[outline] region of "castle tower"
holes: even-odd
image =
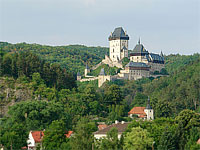
[[[148,63],[147,56],[149,53],[144,47],[142,43],[141,45],[141,41],[139,37],[139,39],[138,44],[135,46],[133,50],[130,54],[130,60],[134,62],[139,62]]]
[[[77,74],[77,80],[80,81],[81,80],[81,76],[79,72]]]
[[[85,75],[86,77],[89,72],[90,74],[90,69],[87,63],[86,66],[85,71]]]
[[[147,105],[145,109],[144,108],[144,112],[145,112],[147,116],[147,120],[153,120],[154,118],[153,110],[151,106],[150,105],[150,100],[148,96],[148,98]]]
[[[118,61],[117,62],[125,57],[128,57],[128,43],[129,37],[126,32],[125,33],[122,27],[117,27],[119,28],[115,28],[114,32],[112,33],[111,34],[108,39],[109,39],[109,47],[110,47],[109,51],[109,55],[110,59],[114,62],[114,61]]]
[[[102,86],[104,82],[109,81],[111,81],[111,76],[110,75],[106,75],[104,68],[102,68],[99,74],[98,79],[98,87],[101,87]]]

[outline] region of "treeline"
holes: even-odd
[[[199,59],[200,55],[199,53],[196,53],[192,55],[184,55],[176,54],[172,54],[165,56],[165,67],[168,73],[171,74],[183,67],[189,64],[190,64],[195,61]]]
[[[34,72],[35,73],[39,73],[47,86],[49,87],[53,87],[59,90],[64,89],[71,89],[77,86],[76,85],[75,79],[72,74],[67,71],[68,70],[61,68],[62,67],[58,64],[52,64],[48,63],[41,59],[35,54],[33,54],[29,52],[17,52],[5,53],[1,50],[0,61],[0,76],[8,76],[12,77],[16,79],[21,76],[25,76],[31,79]]]
[[[38,55],[43,59],[50,63],[59,63],[62,68],[66,68],[68,71],[73,72],[79,72],[83,73],[86,63],[91,67],[92,66],[99,63],[104,57],[107,52],[108,54],[108,48],[100,47],[88,47],[81,45],[58,46],[50,46],[35,44],[20,43],[16,44],[12,44],[5,42],[0,42],[0,49],[7,52],[30,52],[34,53]]]

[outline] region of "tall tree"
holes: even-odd
[[[57,120],[53,121],[49,127],[49,129],[48,127],[44,133],[43,144],[43,149],[48,150],[56,149],[60,149],[64,143],[65,144],[67,142],[65,134],[67,129],[65,124],[64,121],[60,120]]]
[[[140,127],[134,127],[136,128],[132,128],[131,132],[127,133],[125,137],[124,138],[124,145],[123,149],[128,150],[146,150],[152,147],[153,141],[153,140],[150,136],[149,132],[145,129],[143,129]]]
[[[97,129],[95,124],[94,122],[90,122],[89,119],[90,118],[82,118],[77,124],[75,130],[75,135],[72,137],[71,142],[71,146],[73,150],[90,150],[92,149],[92,145],[94,142],[94,138],[92,133]]]

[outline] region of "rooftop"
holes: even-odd
[[[35,142],[36,143],[42,142],[41,141],[42,137],[43,139],[44,133],[43,131],[31,131],[32,136]]]
[[[138,43],[133,50],[132,54],[133,53],[139,53],[144,54],[148,54],[148,51],[144,48],[143,44],[140,43],[140,38],[138,42]]]
[[[131,123],[125,122],[118,122],[120,123],[115,123],[111,125],[110,125],[107,127],[94,133],[95,134],[106,134],[109,130],[110,132],[110,129],[114,127],[117,128],[119,134],[120,133],[121,134],[122,133],[126,130],[127,126]]]
[[[112,35],[109,36],[109,40],[122,39],[129,40],[129,36],[125,33],[122,27],[117,27],[119,28],[115,28],[114,32],[110,34]]]
[[[146,64],[141,62],[134,62],[130,61],[125,67],[150,67]]]
[[[130,114],[139,114],[145,116],[146,116],[146,113],[144,111],[145,107],[134,107],[127,113]]]
[[[67,137],[66,138],[72,137],[71,136],[73,133],[73,131],[69,131],[65,134],[63,134]]]

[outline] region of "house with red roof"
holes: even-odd
[[[29,133],[29,137],[27,141],[28,149],[29,150],[36,150],[36,147],[42,147],[42,139],[44,136],[44,132],[42,131],[30,131]]]
[[[148,96],[148,100],[147,105],[146,107],[134,107],[128,112],[128,116],[132,118],[134,118],[134,116],[138,117],[139,118],[150,120],[153,120],[154,118],[153,110],[150,104],[150,100]]]
[[[42,140],[44,136],[44,131],[30,131],[29,133],[29,137],[27,141],[28,149],[29,150],[36,150],[37,147],[41,147],[39,148],[42,149]],[[69,138],[73,135],[73,131],[67,131],[64,135],[67,137],[65,138]]]

